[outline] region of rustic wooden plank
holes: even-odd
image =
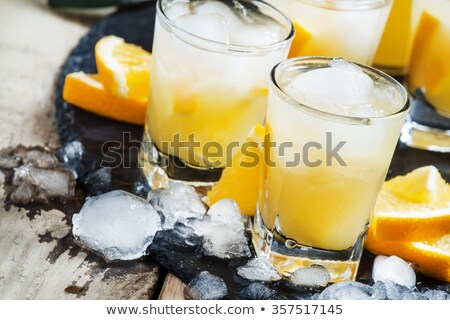
[[[127,263],[106,264],[102,259],[74,245],[70,231],[70,215],[55,209],[33,213],[14,207],[7,210],[3,207],[6,196],[4,189],[0,187],[0,263],[0,299],[147,299],[157,296],[156,292],[160,269],[154,262],[142,261]],[[54,126],[53,114],[55,82],[60,68],[69,52],[79,39],[87,30],[87,26],[79,18],[54,12],[44,5],[46,0],[17,0],[13,1],[0,1],[0,102],[0,118],[2,122],[0,133],[0,148],[16,144],[58,146],[58,139]],[[5,177],[0,172],[0,185],[3,185]]]
[[[160,300],[185,300],[184,296],[183,291],[186,286],[181,280],[171,273],[169,273],[166,277],[161,291],[159,297]]]

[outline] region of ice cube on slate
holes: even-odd
[[[278,295],[277,291],[275,290],[270,289],[263,285],[263,284],[255,282],[251,284],[241,291],[240,294],[244,299],[253,300],[273,300],[277,299]]]
[[[423,291],[422,296],[425,298],[429,300],[449,300],[450,296],[449,294],[441,290],[429,290],[424,292]]]
[[[319,265],[315,265],[308,267],[303,267],[298,269],[290,276],[289,281],[296,285],[300,285],[314,287],[322,287],[326,286],[329,282],[331,278],[327,268]]]
[[[161,212],[164,216],[164,228],[172,228],[176,222],[183,222],[188,218],[202,218],[206,211],[206,209],[199,197],[199,196],[193,187],[183,183],[170,181],[168,188],[164,188],[151,191],[148,196],[149,200],[153,207]]]
[[[419,292],[418,293],[415,289],[400,285],[391,281],[386,281],[384,282],[378,281],[373,285],[373,289],[377,292],[378,295],[384,295],[385,299],[392,300],[419,300],[424,299]]]
[[[229,259],[247,257],[251,256],[248,244],[248,240],[245,233],[245,228],[242,215],[236,203],[230,199],[224,199],[212,205],[203,220],[198,220],[191,224],[197,234],[203,237],[203,251],[206,255],[213,256],[224,259]]]
[[[264,256],[260,256],[249,261],[243,266],[237,268],[237,273],[242,277],[249,280],[256,281],[265,281],[265,282],[281,280],[281,276],[276,269],[268,259]]]
[[[213,275],[207,271],[201,271],[195,278],[191,280],[187,287],[184,290],[184,294],[187,299],[198,300],[215,300],[224,298],[228,293],[227,287],[223,279],[217,276]]]
[[[372,275],[372,277],[375,282],[380,281],[384,282],[389,281],[408,287],[414,287],[416,283],[416,275],[414,271],[410,265],[402,259],[396,256],[391,256],[386,258],[376,258],[374,264]]]
[[[378,299],[377,292],[370,286],[362,283],[351,281],[346,281],[333,284],[326,288],[319,296],[319,300],[369,300]]]
[[[120,190],[116,190],[95,197],[89,198],[83,206],[80,212],[72,217],[73,227],[73,234],[76,240],[85,246],[100,253],[108,260],[131,260],[136,259],[144,255],[148,246],[151,244],[155,234],[161,229],[161,217],[156,211],[147,201],[127,192]]]

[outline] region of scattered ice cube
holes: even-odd
[[[268,259],[264,256],[260,256],[249,261],[243,266],[237,268],[237,274],[244,278],[248,280],[257,281],[263,281],[268,282],[281,280],[281,276],[276,269]]]
[[[119,190],[115,190],[95,197],[89,198],[83,206],[80,212],[72,217],[73,225],[73,234],[76,240],[85,246],[100,253],[108,260],[129,260],[136,259],[144,255],[148,246],[151,244],[155,234],[161,229],[161,217],[156,211],[147,201],[127,192]]]
[[[379,281],[383,282],[390,281],[408,287],[414,287],[416,283],[416,275],[414,271],[410,265],[402,259],[396,256],[391,256],[386,258],[376,258],[374,264],[372,275],[372,277],[375,282]]]
[[[222,199],[211,206],[207,213],[208,216],[212,221],[219,222],[226,224],[232,224],[240,227],[241,225],[243,228],[242,219],[242,215],[240,209],[238,205],[234,200],[230,199]]]
[[[199,197],[199,196],[193,187],[183,183],[170,181],[168,188],[153,190],[148,195],[150,203],[159,211],[164,215],[164,228],[172,228],[177,221],[184,221],[189,218],[203,218],[206,211],[206,209]]]
[[[240,292],[242,298],[250,300],[273,300],[277,299],[278,295],[276,290],[273,290],[268,288],[262,284],[256,282],[251,284],[244,289]]]
[[[404,286],[398,284],[391,281],[386,281],[384,282],[378,281],[373,285],[373,289],[379,294],[384,294],[385,299],[392,300],[419,300],[424,299],[419,292],[411,288]]]
[[[236,203],[230,199],[224,199],[214,204],[209,210],[203,220],[195,220],[191,225],[195,230],[198,235],[203,236],[203,251],[206,255],[213,256],[224,259],[231,259],[251,256],[248,244],[248,240],[245,233],[245,228],[242,215]]]
[[[20,158],[16,157],[16,156],[0,153],[0,168],[7,169],[12,169],[19,166],[20,164]]]
[[[198,15],[190,14],[186,14],[177,17],[175,21],[176,25],[180,28],[193,34],[199,37],[209,40],[222,43],[229,43],[229,33],[228,26],[227,22],[223,16],[216,14],[204,14]]]
[[[326,288],[319,296],[319,300],[366,300],[381,299],[377,294],[378,292],[368,285],[362,283],[351,281],[346,281],[333,284]]]
[[[58,160],[51,151],[44,147],[37,146],[35,147],[27,147],[20,145],[16,147],[10,147],[0,150],[0,167],[7,169],[11,169],[19,166],[22,164],[26,164],[37,167],[42,168],[55,168],[58,164]]]
[[[309,267],[303,267],[298,269],[290,276],[289,281],[295,285],[298,285],[314,287],[325,287],[329,282],[331,278],[327,268],[319,265],[314,265]]]
[[[75,191],[75,179],[71,172],[61,168],[49,169],[39,168],[23,165],[20,167],[15,169],[13,180],[13,185],[17,188],[11,194],[11,200],[17,204],[27,204],[33,202],[47,202],[50,198],[57,197],[66,197],[73,196]]]
[[[422,295],[425,299],[432,300],[448,300],[450,296],[449,294],[443,291],[439,290],[430,290],[423,292]]]
[[[196,276],[189,284],[184,290],[184,294],[187,299],[198,300],[215,300],[224,298],[228,293],[227,287],[223,279],[217,276],[213,275],[207,271],[203,271]]]
[[[300,74],[290,81],[284,89],[291,97],[304,104],[324,111],[347,116],[377,116],[378,112],[383,111],[378,108],[372,107],[374,91],[374,83],[372,79],[355,65],[342,59],[335,59],[331,62],[329,67],[312,70]]]

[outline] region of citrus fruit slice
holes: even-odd
[[[444,281],[450,282],[450,234],[433,240],[418,242],[392,241],[382,241],[377,239],[370,227],[365,246],[368,250],[375,254],[388,255],[395,255],[403,259],[414,263],[415,269],[424,274]]]
[[[112,118],[117,120],[140,125],[144,124],[147,103],[145,100],[113,96],[106,91],[98,75],[92,75],[81,72],[76,72],[66,76],[63,92],[63,97],[66,101],[83,109],[97,114],[106,117]]]
[[[448,71],[448,65],[444,62],[448,59],[444,57],[440,57],[440,53],[435,46],[432,45],[434,36],[440,28],[441,24],[439,20],[429,13],[424,11],[421,16],[415,34],[411,55],[409,81],[409,87],[414,90],[419,87],[423,87],[430,94],[437,90]]]
[[[445,207],[450,206],[450,187],[441,176],[437,168],[433,166],[427,166],[418,168],[403,176],[398,176],[384,183],[383,188],[387,191],[404,200],[414,203],[420,203]]]
[[[220,179],[216,185],[207,193],[207,197],[211,205],[222,199],[231,198],[235,200],[244,214],[252,216],[255,214],[257,201],[259,192],[259,187],[260,173],[262,166],[262,153],[260,145],[263,142],[265,130],[262,125],[257,124],[252,130],[247,139],[248,143],[239,150],[234,156],[231,162],[231,166],[225,168]]]
[[[301,56],[302,49],[303,49],[305,45],[309,42],[312,37],[312,34],[295,22],[292,22],[294,27],[295,32],[295,36],[292,42],[289,54],[288,56],[289,58]]]
[[[427,166],[415,170],[404,176],[398,176],[384,183],[383,189],[380,193],[370,227],[374,235],[378,240],[387,241],[420,241],[439,237],[450,233],[450,186],[444,181],[435,167],[431,166]]]
[[[112,94],[117,96],[130,98],[138,100],[147,100],[149,91],[150,79],[151,54],[137,45],[127,43],[121,38],[109,35],[104,37],[97,42],[95,46],[95,53],[97,68],[102,82],[106,90]]]

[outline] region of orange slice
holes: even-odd
[[[301,56],[302,55],[301,53],[305,45],[311,40],[312,36],[313,35],[295,22],[292,22],[294,27],[295,32],[295,36],[292,42],[289,54],[288,56],[289,58]]]
[[[427,241],[419,242],[391,241],[386,241],[378,240],[373,232],[371,227],[366,240],[365,247],[374,254],[389,255],[395,255],[400,257],[403,259],[414,263],[416,269],[420,272],[431,277],[450,282],[450,234],[437,239]]]
[[[383,189],[379,196],[374,214],[372,219],[371,228],[374,235],[378,240],[389,241],[419,241],[436,238],[450,233],[450,186],[444,181],[435,167],[431,166],[427,166],[415,170],[404,176],[398,176],[384,183]]]
[[[140,125],[144,124],[147,103],[145,100],[120,97],[114,96],[106,91],[98,75],[90,75],[83,72],[76,72],[66,76],[63,92],[63,97],[66,101],[83,109],[97,114],[103,116],[122,121]]]
[[[411,53],[410,72],[408,80],[410,88],[413,90],[419,87],[424,87],[428,94],[431,94],[437,90],[448,72],[450,67],[446,61],[447,57],[441,57],[439,51],[432,47],[433,38],[441,26],[440,21],[429,13],[424,11],[421,16],[415,35],[414,41]]]
[[[130,98],[138,100],[147,100],[150,86],[150,76],[151,54],[137,45],[127,43],[121,38],[113,36],[106,36],[98,41],[95,47],[95,53],[97,68],[102,82],[106,90],[112,94],[117,96]]]
[[[231,166],[224,169],[221,177],[217,184],[207,193],[207,197],[211,205],[222,199],[231,198],[237,202],[242,212],[247,215],[253,216],[256,211],[256,207],[259,191],[260,172],[262,167],[262,154],[260,146],[263,141],[265,130],[262,125],[257,124],[252,130],[247,139],[247,145],[236,153],[231,162]]]

